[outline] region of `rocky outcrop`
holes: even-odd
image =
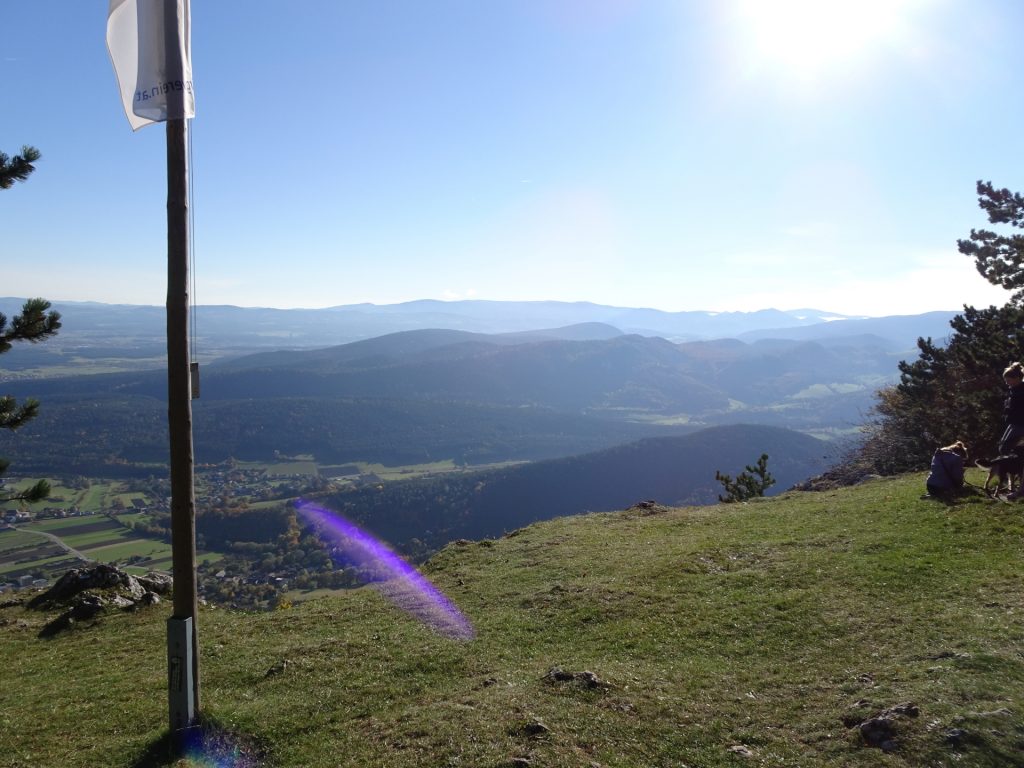
[[[43,637],[48,637],[70,628],[77,623],[93,620],[106,611],[133,610],[160,603],[160,596],[171,593],[172,583],[171,577],[152,572],[142,577],[136,577],[112,565],[98,564],[86,568],[76,568],[65,573],[51,588],[35,597],[27,603],[27,608],[39,610],[63,609],[62,613],[55,619],[47,624],[39,634]]]

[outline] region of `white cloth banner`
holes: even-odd
[[[190,0],[110,0],[107,24],[107,45],[118,82],[124,109],[133,131],[154,122],[194,117],[194,97],[191,66],[190,29]]]

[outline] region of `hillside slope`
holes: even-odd
[[[649,438],[596,452],[460,476],[418,480],[341,491],[326,498],[327,504],[407,552],[418,548],[409,544],[414,538],[434,550],[455,539],[493,537],[536,521],[586,512],[622,509],[644,499],[665,504],[705,503],[715,501],[723,488],[714,478],[718,469],[735,477],[763,453],[769,454],[768,468],[778,483],[768,492],[777,493],[822,471],[829,463],[824,456],[835,446],[792,430],[756,425],[733,425],[707,429],[681,436]]]
[[[560,519],[531,526],[499,540],[450,546],[424,570],[471,619],[476,638],[459,642],[432,632],[386,601],[379,590],[365,588],[262,615],[205,609],[200,618],[204,711],[219,735],[214,752],[178,764],[184,766],[540,766],[840,766],[844,767],[1024,766],[1024,579],[1020,567],[1024,533],[1020,508],[974,496],[951,507],[919,499],[924,477],[917,474],[822,494],[794,493],[756,503],[681,509],[655,508]],[[45,642],[36,636],[49,616],[6,605],[0,609],[0,719],[0,766],[167,766],[163,609],[113,615]],[[888,722],[887,753],[866,743]]]

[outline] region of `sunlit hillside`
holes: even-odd
[[[451,640],[395,607],[379,589],[365,588],[269,613],[241,613],[207,608],[199,616],[207,748],[178,766],[807,766],[1024,766],[1024,579],[1020,567],[1024,527],[1018,507],[975,496],[951,506],[920,499],[924,477],[915,475],[824,493],[793,493],[753,503],[692,508],[645,507],[538,523],[497,540],[453,544],[424,566],[426,573],[470,619],[475,637]],[[37,635],[51,616],[7,601],[0,611],[1,766],[160,766],[173,764],[165,738],[164,605],[129,613],[111,613],[45,640]]]

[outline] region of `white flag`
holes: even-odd
[[[107,25],[107,45],[118,82],[125,111],[133,131],[154,122],[194,117],[194,99],[191,66],[190,31],[190,0],[110,0]]]

